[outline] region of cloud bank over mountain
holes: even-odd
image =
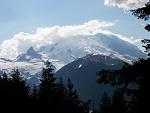
[[[35,48],[37,50],[44,46],[54,44],[54,43],[62,40],[66,40],[71,37],[72,39],[72,37],[76,38],[85,36],[93,36],[97,34],[98,33],[102,33],[106,35],[111,35],[111,34],[115,35],[121,39],[127,41],[131,43],[133,43],[136,41],[135,38],[123,36],[123,35],[112,33],[111,31],[107,30],[110,26],[111,27],[115,25],[115,22],[111,22],[96,20],[91,20],[89,21],[84,23],[80,25],[76,25],[60,26],[55,26],[44,28],[39,28],[33,33],[27,33],[21,32],[17,34],[14,35],[11,39],[3,41],[1,45],[0,46],[0,57],[4,57],[7,58],[12,59],[16,58],[19,54],[26,52],[31,46]]]
[[[115,7],[122,8],[126,10],[134,9],[144,6],[146,2],[150,1],[148,0],[105,0],[104,3],[105,5]]]

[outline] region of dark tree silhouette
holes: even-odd
[[[40,107],[41,105],[42,110],[45,110],[42,112],[48,112],[50,109],[52,112],[54,107],[53,104],[55,100],[56,89],[57,85],[56,82],[56,78],[54,76],[52,65],[51,63],[47,61],[46,66],[47,67],[43,68],[43,72],[40,80],[39,91]]]
[[[125,105],[124,96],[122,92],[120,91],[115,91],[114,96],[113,94],[112,101],[111,112],[114,113],[125,113],[126,112]]]
[[[144,19],[142,20],[148,21],[150,18],[150,1],[146,3],[144,7],[132,10],[131,10],[133,15],[134,15],[139,19]],[[147,52],[150,57],[150,39],[144,39],[143,41],[142,39],[143,47],[144,47],[146,51],[144,52]],[[145,27],[145,28],[149,33],[150,31],[150,24],[147,24]]]
[[[16,69],[16,68],[11,71],[9,75],[5,73],[3,73],[0,77],[0,109],[5,112],[27,112],[46,113],[89,113],[89,100],[88,102],[84,102],[80,100],[79,96],[74,88],[72,83],[71,80],[68,80],[67,86],[64,84],[62,79],[60,78],[59,80],[54,77],[53,69],[51,63],[47,61],[47,64],[45,68],[43,68],[43,73],[41,77],[39,86],[36,85],[35,84],[30,93],[29,92],[29,88],[26,84],[26,82],[19,72],[19,69]]]
[[[117,86],[115,87],[127,89],[129,84],[131,81],[135,81],[136,79],[133,73],[132,72],[132,67],[133,69],[132,65],[125,63],[123,67],[121,68],[123,69],[113,70],[103,70],[98,72],[97,74],[99,75],[99,80],[98,78],[97,83],[101,84],[102,83],[107,84],[111,84],[113,86]]]
[[[150,66],[150,60],[149,58],[146,60],[140,60],[140,61],[135,63],[134,65],[138,66],[137,67],[137,69],[139,73],[140,74],[142,79],[138,79],[138,83],[140,83],[140,88],[139,86],[140,92],[138,95],[139,99],[138,97],[139,106],[138,107],[142,106],[141,108],[146,111],[146,110],[150,110],[148,109],[148,105],[146,105],[150,102],[149,93],[147,90],[149,90],[149,87],[148,87],[150,80],[149,74],[149,70],[147,66]],[[131,10],[133,15],[136,15],[134,16],[138,17],[138,19],[142,19],[146,21],[149,21],[150,17],[150,1],[148,1],[145,5],[144,7],[133,10]],[[142,40],[142,41],[144,49],[145,47],[145,52],[149,53],[148,54],[149,57],[150,55],[150,39],[146,39]],[[147,24],[145,27],[145,28],[149,33],[150,31],[150,24]],[[139,68],[140,70],[140,71],[138,70]],[[141,109],[140,111],[142,112]]]
[[[102,100],[100,104],[100,113],[111,113],[111,99],[105,91],[102,97]]]
[[[37,113],[41,111],[39,111],[40,107],[40,106],[38,94],[38,86],[34,84],[33,88],[30,93],[29,98],[28,104],[28,108],[30,111],[31,112],[36,112]]]
[[[26,87],[26,81],[22,78],[20,73],[18,69],[16,68],[11,71],[10,75],[12,79],[11,80],[11,93],[12,99],[11,97],[12,104],[13,106],[13,104],[17,106],[14,106],[14,109],[21,112],[22,109],[25,109],[25,107],[27,104],[29,89],[27,85]]]
[[[114,85],[112,86],[116,86],[125,94],[130,95],[134,95],[137,99],[137,112],[141,113],[147,110],[148,110],[147,102],[148,104],[150,99],[149,97],[150,93],[149,92],[150,78],[149,74],[150,76],[149,66],[150,68],[150,60],[149,58],[147,59],[140,59],[140,60],[135,62],[131,65],[127,65],[123,66],[123,68],[119,70],[104,70],[99,72],[99,76],[98,83],[106,83]],[[131,85],[134,83],[136,85]]]
[[[78,111],[80,107],[79,108],[80,104],[80,100],[79,95],[78,95],[76,90],[74,88],[73,84],[70,79],[68,79],[67,86],[67,103],[69,110],[68,108],[69,112],[76,113],[80,111]]]
[[[88,113],[89,111],[90,100],[86,102],[81,101],[80,97],[77,93],[77,92],[76,88],[75,90],[73,84],[70,79],[68,79],[67,86],[67,96],[66,101],[67,99],[67,105],[68,113]]]
[[[146,3],[144,7],[132,10],[131,10],[133,15],[135,15],[138,19],[142,19],[146,21],[150,19],[150,1]],[[145,27],[146,30],[149,31],[150,31],[150,24],[147,24]]]
[[[11,78],[12,76],[11,85],[12,89],[13,87],[14,96],[16,96],[16,98],[25,98],[26,99],[28,95],[29,91],[29,89],[27,85],[26,87],[26,82],[22,77],[18,69],[13,69],[11,73],[10,74]]]
[[[38,98],[38,90],[36,85],[34,84],[31,94],[31,98],[37,100]]]
[[[60,77],[57,84],[56,97],[55,102],[55,106],[60,109],[57,109],[57,112],[66,112],[67,102],[66,104],[66,100],[67,96],[66,98],[67,92],[67,90],[65,84],[63,82],[62,78]]]
[[[11,93],[12,93],[11,89],[10,85],[11,87],[10,80],[7,76],[5,72],[3,72],[1,76],[0,74],[0,102],[1,110],[7,111],[7,109],[8,111],[7,106],[11,106],[10,99],[11,99]],[[9,107],[11,108],[13,107]]]
[[[147,55],[150,56],[150,39],[143,39],[142,42],[144,49],[145,47],[145,52],[149,54]]]

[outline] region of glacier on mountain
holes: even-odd
[[[27,51],[17,56],[16,59],[12,60],[1,58],[0,61],[0,69],[3,70],[7,71],[15,67],[18,67],[21,71],[21,72],[25,77],[30,78],[36,75],[37,77],[37,73],[42,70],[43,66],[44,66],[46,61],[49,60],[56,67],[55,70],[56,71],[58,70],[67,64],[78,59],[91,54],[96,55],[103,55],[110,56],[116,58],[118,58],[126,62],[131,63],[131,61],[138,59],[140,57],[145,57],[146,55],[134,45],[128,42],[121,39],[115,35],[112,34],[98,33],[97,34],[84,36],[74,36],[66,39],[64,38],[56,38],[53,42],[48,45],[44,45],[41,47],[35,50],[35,48],[33,47],[29,47]],[[81,66],[77,67],[81,69]]]

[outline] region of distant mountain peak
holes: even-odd
[[[35,50],[32,46],[25,52],[27,53],[24,53],[18,56],[16,60],[19,61],[27,61],[31,60],[35,58],[37,59],[41,59],[42,55],[40,54],[36,51]]]
[[[32,46],[27,50],[26,54],[31,54],[36,53],[37,55],[37,53],[33,47]]]

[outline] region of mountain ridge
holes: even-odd
[[[55,67],[56,72],[64,66],[72,62],[89,55],[102,55],[109,56],[113,58],[118,58],[126,62],[131,63],[131,61],[138,59],[138,57],[140,57],[144,58],[146,55],[141,51],[134,45],[126,41],[122,40],[118,37],[114,35],[108,35],[101,33],[99,33],[94,35],[80,36],[76,36],[70,37],[66,39],[62,38],[59,38],[53,41],[54,42],[43,46],[39,48],[38,49],[33,46],[30,47],[26,52],[21,54],[17,56],[15,60],[11,60],[3,58],[0,59],[0,69],[3,70],[9,70],[15,67],[19,67],[21,71],[25,71],[26,72],[21,72],[25,75],[22,75],[28,78],[37,77],[36,73],[39,73],[42,69],[45,64],[45,63],[48,59],[56,68]],[[78,67],[82,68],[82,64]],[[28,73],[28,75],[25,74],[24,73]]]
[[[119,69],[123,66],[125,62],[121,60],[116,57],[113,58],[109,56],[101,55],[87,55],[87,56],[80,58],[79,59],[72,62],[66,65],[56,72],[56,76],[59,77],[61,76],[63,80],[67,83],[67,79],[70,78],[72,81],[75,87],[83,100],[88,101],[86,100],[95,98],[94,102],[95,102],[97,106],[99,104],[99,100],[103,93],[105,92],[109,92],[110,95],[113,89],[114,90],[110,85],[98,85],[96,82],[96,81],[98,78],[97,72],[102,70],[103,69],[107,69],[111,70],[116,69],[114,70]]]

